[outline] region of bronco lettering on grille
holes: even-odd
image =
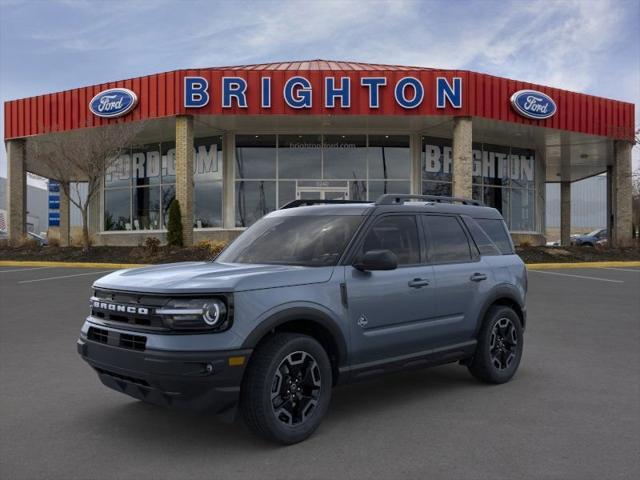
[[[116,304],[105,302],[97,301],[93,300],[92,303],[93,308],[115,312],[121,313],[125,313],[143,315],[149,315],[149,309],[145,307],[140,307],[125,305]]]

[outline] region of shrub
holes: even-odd
[[[521,241],[518,245],[518,247],[523,248],[527,248],[532,247],[532,243],[530,241],[524,240],[526,241]]]
[[[48,245],[49,247],[53,247],[55,248],[60,247],[60,242],[59,238],[55,237],[48,239]]]
[[[145,238],[144,245],[143,245],[146,250],[148,255],[150,256],[154,256],[158,253],[161,242],[157,237],[152,237],[150,236]]]
[[[183,245],[183,236],[180,206],[178,200],[174,199],[169,208],[167,231],[167,241],[168,245],[182,247]]]
[[[196,248],[200,249],[205,250],[211,255],[215,258],[218,256],[227,245],[227,243],[223,241],[209,240],[204,240],[196,243]]]

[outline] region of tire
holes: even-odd
[[[319,425],[329,406],[332,386],[332,371],[330,361],[324,348],[312,337],[293,333],[280,333],[272,336],[263,341],[253,354],[242,384],[240,406],[245,422],[254,433],[270,441],[286,445],[301,442],[310,436]]]
[[[477,339],[478,344],[474,356],[468,364],[468,368],[471,374],[479,380],[487,383],[500,384],[509,381],[517,371],[523,351],[523,334],[520,319],[514,310],[505,306],[492,306],[487,312]]]

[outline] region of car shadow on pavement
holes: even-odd
[[[219,450],[263,450],[271,445],[252,435],[238,417],[234,423],[225,423],[212,413],[195,413],[169,409],[133,400],[129,401],[123,398],[124,402],[113,408],[105,409],[104,405],[91,411],[91,425],[103,436],[119,443],[129,443],[133,446],[142,441],[147,445],[155,443],[165,445],[169,442],[178,449],[187,451],[209,450],[214,446]],[[433,401],[443,393],[463,389],[483,387],[462,366],[452,366],[398,373],[335,388],[327,417],[321,429],[325,433],[346,420],[357,421],[359,415],[365,418],[397,409],[401,409],[413,403]]]

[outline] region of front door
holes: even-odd
[[[385,215],[375,221],[365,234],[363,241],[356,254],[356,258],[366,251],[384,249],[393,251],[398,259],[398,268],[390,271],[360,271],[350,266],[345,267],[345,277],[353,358],[353,364],[367,363],[427,350],[430,346],[429,339],[430,324],[436,315],[436,301],[432,288],[435,283],[432,266],[425,265],[422,258],[417,220],[414,215]]]

